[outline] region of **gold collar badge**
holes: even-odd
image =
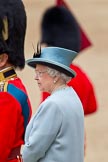
[[[3,92],[7,81],[11,79],[13,79],[17,77],[17,75],[14,69],[12,68],[14,67],[10,67],[1,71],[0,72],[0,93],[2,90]]]

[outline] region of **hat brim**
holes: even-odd
[[[55,69],[66,74],[67,75],[73,78],[77,75],[76,74],[75,71],[68,67],[64,65],[57,62],[47,60],[40,58],[32,58],[34,59],[29,59],[26,61],[27,65],[28,65],[33,68],[35,68],[37,64],[39,64],[47,66]]]

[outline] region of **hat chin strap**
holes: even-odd
[[[6,15],[3,19],[3,23],[4,27],[2,31],[3,39],[6,41],[7,40],[9,35],[8,34],[8,21]]]

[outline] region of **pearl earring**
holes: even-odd
[[[53,82],[55,85],[56,81],[56,80],[54,80]]]

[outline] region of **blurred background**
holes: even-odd
[[[87,147],[85,159],[85,162],[107,162],[108,160],[108,103],[108,71],[107,73],[108,65],[108,0],[64,0],[68,5],[70,9],[74,14],[76,18],[85,32],[87,34],[93,45],[89,48],[81,52],[81,53],[74,62],[80,66],[89,76],[94,86],[98,102],[98,110],[96,113],[89,115],[85,117],[85,124],[87,140]],[[26,9],[27,15],[27,28],[25,44],[25,49],[26,59],[31,58],[34,52],[32,45],[33,43],[35,47],[40,37],[40,23],[41,17],[44,11],[49,7],[55,4],[55,0],[23,0]],[[40,92],[34,79],[34,70],[26,66],[22,73],[18,72],[27,88],[30,97],[33,110],[33,115],[36,110],[40,102]]]

